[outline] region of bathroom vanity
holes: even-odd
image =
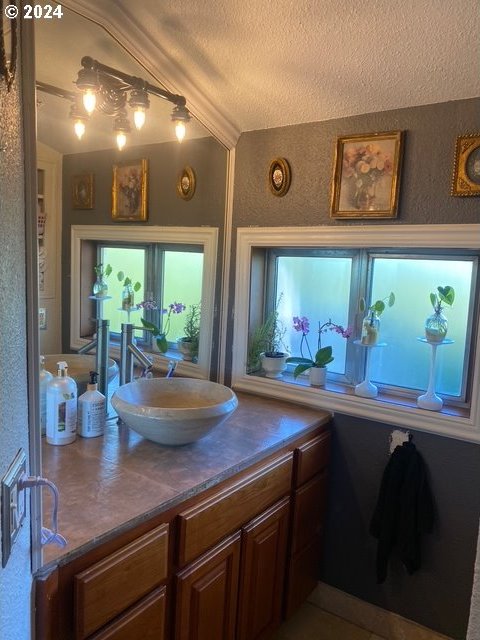
[[[238,393],[239,405],[227,422],[196,443],[181,447],[164,447],[148,441],[123,426],[110,423],[104,437],[77,441],[65,447],[43,446],[44,475],[58,484],[60,492],[59,531],[70,541],[66,549],[50,547],[45,550],[45,565],[35,578],[36,640],[159,640],[255,640],[267,637],[308,596],[318,580],[322,528],[325,508],[330,436],[328,427],[331,417],[328,412]],[[50,509],[46,499],[45,519]]]

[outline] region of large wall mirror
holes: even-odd
[[[88,120],[81,140],[75,134],[72,101],[67,98],[69,93],[78,92],[75,84],[83,56],[90,56],[104,64],[158,86],[162,85],[101,26],[63,6],[62,20],[38,20],[35,26],[37,91],[39,287],[40,350],[42,354],[68,353],[81,347],[96,329],[92,320],[98,312],[98,305],[89,299],[96,278],[95,267],[101,263],[112,270],[107,281],[111,301],[103,306],[103,314],[110,319],[113,354],[115,358],[121,322],[133,321],[138,326],[141,318],[160,326],[164,309],[174,302],[186,304],[183,315],[176,317],[168,336],[170,355],[176,356],[176,338],[182,337],[184,320],[192,305],[201,304],[201,346],[191,365],[184,365],[179,355],[179,372],[188,375],[216,378],[218,374],[219,314],[221,290],[223,236],[226,198],[227,150],[194,118],[188,123],[186,137],[180,145],[176,139],[172,118],[172,103],[151,95],[145,123],[140,132],[135,129],[132,110],[127,103],[131,132],[122,151],[118,149],[114,130],[116,117],[97,110]],[[135,316],[123,313],[121,299],[122,282],[116,276],[121,271],[140,285],[134,303],[153,299],[158,309],[137,310]],[[169,361],[159,356],[155,342],[147,331],[137,331],[137,338],[161,370]],[[74,262],[72,254],[72,232],[75,228],[91,230],[81,234],[84,241],[81,261]],[[214,256],[198,239],[201,228],[216,229]],[[133,180],[136,184],[140,205],[133,216],[129,211],[128,191]],[[177,229],[177,240],[171,241],[173,228]]]

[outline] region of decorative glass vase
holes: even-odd
[[[133,288],[131,284],[128,284],[123,287],[122,294],[122,310],[129,311],[134,307],[134,292]]]
[[[367,315],[364,319],[362,324],[361,343],[364,345],[373,345],[377,344],[379,338],[380,326],[380,321],[376,311],[370,310]]]
[[[425,322],[425,336],[428,342],[439,343],[443,341],[447,335],[448,323],[447,318],[442,314],[441,310],[435,310],[433,314],[428,317]]]
[[[105,297],[108,293],[108,286],[101,276],[97,276],[97,278],[93,286],[93,295],[97,297]]]

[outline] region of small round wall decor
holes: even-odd
[[[291,179],[291,170],[288,161],[284,158],[276,158],[271,163],[269,171],[269,186],[272,193],[277,196],[284,196],[289,190]]]
[[[195,192],[196,183],[195,174],[192,168],[187,165],[182,171],[178,178],[177,183],[177,195],[185,200],[190,200],[193,196]]]

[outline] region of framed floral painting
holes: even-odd
[[[456,196],[480,196],[480,134],[472,134],[458,137],[456,143],[453,177],[451,195]]]
[[[93,173],[84,173],[86,174],[74,175],[72,179],[72,203],[74,209],[82,209],[86,210],[94,208],[94,177]]]
[[[112,219],[118,221],[147,221],[147,160],[143,159],[114,165],[113,170],[112,205]]]
[[[334,169],[331,198],[331,218],[395,218],[397,214],[400,174],[403,146],[403,131],[356,135],[338,138],[336,143]]]

